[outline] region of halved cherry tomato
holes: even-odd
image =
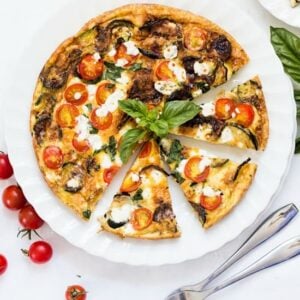
[[[104,130],[110,127],[112,123],[113,119],[113,116],[111,112],[108,112],[106,116],[97,116],[97,108],[93,110],[91,116],[91,122],[94,127],[100,130]]]
[[[80,115],[78,108],[75,106],[71,104],[63,104],[57,109],[56,114],[56,120],[59,126],[63,128],[69,127],[70,128],[74,127],[76,124],[76,117]]]
[[[85,85],[80,83],[76,83],[68,87],[65,91],[64,96],[67,102],[72,103],[70,104],[80,105],[84,104],[87,101],[88,97],[88,93],[87,89]]]
[[[138,56],[139,55],[131,55],[127,54],[127,49],[125,45],[123,44],[121,44],[117,49],[117,51],[114,57],[115,62],[120,59],[124,59],[129,63],[125,64],[125,68],[126,67],[134,63],[136,60]]]
[[[86,300],[87,296],[87,292],[86,291],[82,286],[78,285],[73,285],[68,287],[65,293],[65,299],[68,300]]]
[[[236,114],[235,121],[245,127],[249,127],[252,123],[254,119],[255,115],[254,109],[253,109],[252,105],[245,103],[241,103],[243,104],[238,104],[235,109]]]
[[[46,166],[50,169],[57,169],[62,166],[63,160],[63,154],[60,148],[56,146],[49,146],[45,148],[43,152],[43,159]]]
[[[0,254],[0,275],[2,275],[6,271],[8,264],[6,257],[4,255]]]
[[[157,67],[155,72],[157,77],[162,80],[175,80],[176,78],[174,74],[170,68],[169,69],[169,65],[168,67],[169,61],[162,61]]]
[[[184,43],[185,45],[189,50],[196,51],[203,49],[206,46],[208,37],[208,32],[205,30],[201,28],[197,27],[193,27],[186,30],[186,32],[184,34]]]
[[[115,90],[115,85],[109,82],[102,82],[98,87],[96,93],[96,100],[99,105],[104,104],[106,100]]]
[[[139,155],[139,158],[145,158],[149,156],[152,150],[152,143],[153,142],[149,141],[144,144],[142,149]]]
[[[221,98],[217,100],[215,104],[215,114],[218,119],[222,119],[225,120],[231,118],[235,108],[235,101],[229,98]]]
[[[111,167],[104,170],[103,177],[104,181],[108,184],[110,184],[116,174],[119,170],[120,168],[117,166],[111,166]]]
[[[208,210],[211,211],[215,210],[217,208],[221,205],[222,201],[222,196],[220,195],[215,196],[211,197],[206,196],[203,194],[201,194],[200,199],[200,204],[203,208]]]
[[[78,66],[78,72],[82,78],[82,79],[86,80],[91,81],[98,79],[102,75],[104,67],[104,63],[101,59],[97,59],[96,55],[88,54],[89,55],[84,56]]]
[[[208,165],[204,170],[204,171],[200,173],[199,168],[199,164],[201,160],[201,157],[198,157],[196,156],[189,159],[185,166],[184,171],[185,176],[191,180],[198,183],[205,181],[208,176],[210,171],[210,167]]]
[[[77,136],[74,136],[73,141],[72,139],[72,144],[75,149],[79,152],[85,152],[89,150],[90,149],[90,145],[88,140],[79,140]]]
[[[126,193],[132,192],[136,190],[137,190],[141,183],[141,181],[140,176],[137,181],[133,180],[133,178],[132,177],[136,175],[135,173],[131,172],[125,177],[125,178],[120,189],[122,193],[123,192],[128,192]]]
[[[153,215],[151,211],[149,209],[145,208],[139,208],[135,210],[134,210],[132,214],[130,222],[135,230],[142,230],[146,228],[152,223]]]

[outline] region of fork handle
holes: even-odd
[[[244,256],[253,249],[271,237],[287,225],[295,216],[298,212],[297,207],[292,203],[280,208],[266,218],[255,230],[249,237],[232,256],[228,259],[216,270],[212,274],[199,283],[189,287],[195,290],[201,291],[206,285],[217,277],[237,261]],[[186,289],[187,287],[183,287]]]

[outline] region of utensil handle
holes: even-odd
[[[207,290],[206,296],[207,296],[228,286],[255,273],[278,264],[296,256],[300,254],[300,236],[297,236],[281,244],[249,266],[242,271],[233,276],[216,287],[211,289]]]
[[[209,276],[198,284],[191,286],[194,289],[199,291],[203,289],[206,285],[217,277],[237,261],[253,249],[271,237],[287,225],[295,216],[298,212],[297,207],[293,204],[289,204],[277,210],[266,218],[254,231],[249,237],[232,256],[228,259],[217,269]]]

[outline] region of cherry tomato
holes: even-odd
[[[8,265],[7,259],[5,258],[6,257],[0,254],[0,274],[1,276],[4,272],[5,273],[6,270]]]
[[[220,195],[215,196],[211,197],[206,196],[202,194],[200,197],[200,204],[203,208],[207,210],[212,211],[216,209],[221,205],[222,201],[222,196]]]
[[[72,139],[72,144],[75,149],[79,152],[85,152],[89,150],[90,149],[90,145],[88,140],[79,140],[77,136],[74,136],[73,141]]]
[[[153,142],[149,141],[144,144],[142,149],[139,155],[139,158],[144,158],[148,157],[151,153],[152,149],[152,143]]]
[[[125,68],[126,67],[134,63],[136,60],[138,56],[139,55],[131,55],[127,54],[127,49],[125,45],[123,44],[121,44],[118,48],[116,53],[114,57],[115,62],[117,62],[118,59],[124,59],[129,63],[125,64]]]
[[[64,96],[67,102],[72,103],[70,104],[80,105],[84,104],[87,101],[88,97],[88,93],[87,89],[85,85],[81,83],[77,83],[68,87],[65,91]]]
[[[188,28],[184,34],[184,43],[187,49],[188,48],[189,50],[196,51],[201,50],[206,46],[208,37],[208,32],[205,30],[201,28],[197,27],[191,27],[193,28]]]
[[[253,109],[252,105],[246,103],[242,103],[237,105],[235,110],[236,114],[235,121],[245,127],[249,127],[252,123],[254,119],[255,115],[254,109]]]
[[[102,82],[98,87],[96,93],[96,100],[99,105],[104,104],[106,100],[115,90],[115,85],[109,82]]]
[[[97,116],[97,108],[92,111],[92,113],[90,119],[93,126],[94,127],[100,130],[104,130],[109,128],[111,125],[113,120],[113,116],[111,112],[106,112],[108,113],[104,116]]]
[[[135,230],[142,230],[146,228],[152,223],[153,215],[151,211],[149,209],[145,208],[139,208],[135,210],[134,210],[132,214],[130,222]]]
[[[78,108],[75,106],[71,104],[63,104],[57,109],[56,114],[56,120],[59,126],[63,128],[64,128],[70,127],[69,128],[75,127],[76,123],[76,117],[80,115]]]
[[[12,186],[8,186],[3,192],[2,197],[3,204],[9,209],[14,210],[18,210],[25,206],[25,205],[27,201],[20,187],[15,185],[10,185]]]
[[[104,181],[108,184],[110,184],[117,172],[119,171],[119,167],[117,166],[111,166],[111,167],[104,170],[103,177]]]
[[[56,169],[60,168],[63,163],[63,154],[60,148],[56,146],[49,146],[45,148],[43,152],[43,159],[46,166],[50,169]]]
[[[196,157],[196,156],[189,159],[185,166],[184,171],[185,176],[191,180],[198,183],[205,181],[209,174],[210,168],[208,165],[204,170],[205,171],[200,172],[199,168],[199,164],[201,160],[201,157]]]
[[[20,224],[25,228],[23,229],[34,230],[35,230],[41,227],[44,223],[44,221],[39,217],[34,208],[30,205],[27,205],[21,209],[19,213],[19,220]]]
[[[129,173],[128,173],[123,182],[121,188],[120,187],[121,192],[128,192],[126,193],[132,192],[136,190],[137,190],[141,183],[141,179],[140,179],[139,175],[136,174],[132,172],[131,172]],[[139,177],[138,180],[133,180],[136,179],[132,177],[138,176]]]
[[[171,80],[175,80],[176,78],[174,74],[170,68],[169,69],[169,65],[168,67],[169,61],[162,61],[157,67],[155,73],[157,77],[161,80],[166,80],[164,81]]]
[[[6,179],[10,178],[13,174],[13,169],[11,165],[9,160],[8,155],[0,151],[0,179]]]
[[[222,119],[225,120],[231,118],[235,108],[235,103],[232,99],[228,98],[221,98],[217,100],[215,104],[215,114],[218,119]]]
[[[38,241],[31,244],[31,245],[28,251],[26,250],[22,250],[23,253],[27,255],[28,255],[32,262],[36,263],[37,264],[42,264],[48,262],[51,258],[53,254],[53,252],[52,248],[50,244],[44,241]]]
[[[78,285],[73,285],[68,287],[65,293],[65,299],[68,300],[85,300],[87,296],[86,297],[87,293],[86,291],[82,286]]]
[[[102,73],[103,73],[104,65],[103,61],[95,55],[89,54],[85,56],[84,56],[78,66],[78,72],[80,75],[82,79],[90,81],[96,80],[101,77]]]

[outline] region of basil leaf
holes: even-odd
[[[176,162],[176,165],[178,165],[183,158],[184,160],[184,158],[181,152],[182,152],[183,148],[179,140],[175,139],[176,140],[173,140],[171,145],[169,153],[166,155],[168,156],[167,163],[171,163]]]
[[[92,105],[93,104],[89,103],[85,105],[90,113],[92,110]]]
[[[178,171],[175,171],[170,174],[175,178],[175,179],[177,183],[182,184],[185,180]]]
[[[142,195],[143,191],[142,189],[138,189],[134,195],[133,194],[132,200],[136,201],[143,200],[143,196]]]
[[[295,154],[299,154],[300,152],[300,138],[299,136],[296,140]]]
[[[128,130],[122,137],[120,147],[120,156],[123,163],[126,163],[137,145],[139,141],[140,141],[145,137],[146,133],[146,131],[142,128],[135,128]]]
[[[201,108],[194,103],[189,101],[170,101],[172,102],[167,102],[165,106],[164,107],[161,117],[161,119],[165,120],[168,124],[170,129],[181,125],[195,117],[199,112]]]
[[[123,100],[119,101],[119,108],[124,112],[133,118],[138,118],[141,120],[145,120],[147,117],[147,111],[148,111],[147,107],[143,102],[136,100],[126,99],[128,100]]]
[[[280,59],[283,65],[285,72],[291,76],[296,82],[300,83],[300,38],[294,34],[287,30],[283,28],[277,28],[271,27],[271,41],[276,53]]]
[[[104,62],[104,64],[106,67],[106,69],[104,73],[103,78],[105,80],[110,80],[117,81],[115,80],[121,77],[121,74],[124,70],[124,68],[116,66],[115,64],[107,62]]]
[[[129,70],[133,71],[137,71],[141,69],[142,69],[142,63],[136,63],[132,65],[129,69]]]
[[[158,120],[157,120],[153,123],[151,123],[149,129],[153,132],[159,137],[164,137],[168,134],[169,130],[169,128],[168,123],[164,120],[160,119]]]
[[[98,133],[98,129],[92,126],[91,125],[91,129],[89,131],[90,134],[97,134]]]
[[[300,90],[295,90],[294,93],[296,103],[297,111],[297,117],[300,118]]]
[[[109,143],[106,149],[109,154],[112,161],[116,160],[115,159],[115,158],[117,151],[117,144],[116,140],[114,136],[110,136],[109,139]]]

